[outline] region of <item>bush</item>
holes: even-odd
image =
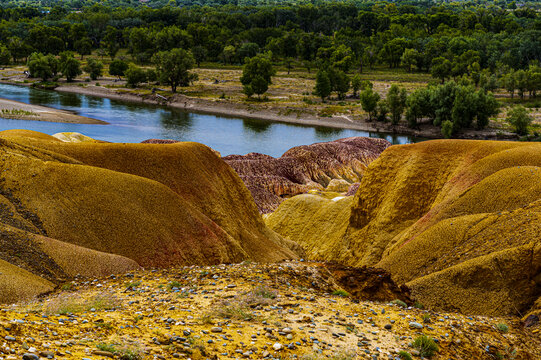
[[[500,323],[496,325],[496,328],[500,331],[504,333],[507,333],[509,330],[509,328],[507,324],[503,323]]]
[[[344,297],[349,297],[350,295],[347,291],[340,289],[339,290],[335,290],[332,294],[333,295]]]
[[[412,360],[412,356],[407,352],[402,350],[398,353],[398,357],[402,360]]]
[[[516,106],[509,111],[507,116],[506,121],[511,124],[514,128],[515,133],[520,135],[524,135],[528,134],[528,127],[533,121],[532,117],[529,115],[527,110],[522,106]]]
[[[449,120],[445,120],[442,124],[441,131],[442,135],[447,139],[451,138],[453,134],[453,123]]]
[[[127,85],[133,87],[137,87],[139,83],[146,82],[147,78],[145,70],[134,65],[135,64],[130,64],[128,68],[125,73],[127,80]]]
[[[432,338],[425,335],[420,335],[422,336],[417,337],[412,344],[412,347],[419,351],[419,355],[422,357],[426,357],[430,358],[439,350],[438,346]]]
[[[87,65],[82,69],[89,74],[91,79],[94,80],[98,79],[102,74],[103,67],[103,63],[94,59],[90,59],[87,61]]]

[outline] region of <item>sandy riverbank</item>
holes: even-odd
[[[24,120],[29,120],[55,122],[86,124],[107,124],[107,122],[82,116],[77,115],[67,111],[36,105],[0,98],[0,118]]]
[[[240,118],[246,118],[310,126],[317,126],[402,135],[408,135],[420,138],[442,138],[440,129],[431,125],[421,125],[419,129],[412,129],[405,126],[394,126],[389,123],[373,122],[351,118],[346,115],[335,115],[331,117],[321,117],[306,113],[293,112],[292,114],[283,114],[283,109],[275,109],[264,103],[247,104],[235,103],[225,100],[210,100],[191,97],[180,94],[174,94],[166,99],[162,99],[155,95],[141,95],[134,93],[123,92],[128,90],[120,90],[90,85],[85,87],[66,85],[61,85],[55,89],[56,91],[74,93],[125,101],[166,106],[186,110],[192,112]],[[472,129],[460,136],[460,138],[475,139],[491,139],[502,138],[495,129],[474,130]],[[513,134],[506,134],[505,138],[513,138]]]
[[[290,109],[282,107],[277,107],[270,103],[242,103],[234,102],[224,99],[205,99],[178,94],[169,95],[165,98],[150,94],[138,94],[131,89],[123,88],[114,88],[98,86],[91,82],[80,87],[81,82],[70,84],[63,83],[55,89],[55,91],[94,96],[124,101],[172,107],[198,113],[217,115],[226,117],[245,118],[309,126],[316,126],[392,134],[413,136],[419,138],[442,138],[440,129],[429,124],[422,125],[416,130],[403,125],[395,126],[389,123],[369,122],[362,118],[338,114],[328,117],[319,116],[309,111],[305,111],[294,108]],[[513,134],[503,134],[496,129],[477,130],[471,129],[457,137],[471,139],[511,139],[515,138]],[[0,83],[28,86],[30,85],[20,81],[13,79],[0,81]],[[101,84],[120,84],[108,79],[102,79]]]

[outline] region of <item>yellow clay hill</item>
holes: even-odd
[[[431,308],[490,315],[523,314],[540,308],[541,284],[541,143],[527,143],[484,141],[438,140],[409,145],[393,146],[384,151],[368,168],[354,197],[336,201],[318,199],[305,195],[294,197],[282,203],[276,212],[267,217],[267,224],[283,236],[299,243],[311,259],[338,261],[353,266],[375,266],[389,271],[396,282],[407,284],[418,301]]]
[[[34,132],[17,130],[0,133],[0,261],[0,303],[50,290],[54,285],[75,275],[100,276],[145,267],[165,267],[181,265],[203,265],[240,262],[244,260],[267,262],[296,258],[296,245],[284,239],[266,227],[249,193],[236,173],[209,148],[198,143],[154,144],[119,144],[84,142],[80,143],[63,142],[51,136]],[[26,293],[16,291],[22,283],[32,283]]]

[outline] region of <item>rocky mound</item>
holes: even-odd
[[[0,134],[1,177],[0,182],[0,258],[8,263],[55,284],[75,274],[102,275],[140,267],[166,267],[180,265],[229,263],[247,260],[266,262],[296,257],[294,244],[283,239],[265,226],[249,193],[235,172],[206,146],[195,143],[179,143],[167,145],[137,144],[80,143],[62,142],[47,135],[31,132],[18,131]],[[0,300],[9,301],[19,295],[5,287],[0,287]],[[28,275],[11,271],[12,277],[23,278]],[[35,291],[42,292],[43,286]]]
[[[295,147],[289,150],[278,159],[264,154],[252,153],[245,155],[231,155],[223,158],[239,175],[250,191],[261,213],[273,212],[284,199],[313,189],[323,190],[330,185],[330,191],[341,191],[346,192],[349,184],[359,182],[368,164],[378,157],[380,153],[391,144],[387,141],[382,139],[359,137],[352,137],[329,142]]]
[[[541,294],[541,143],[529,143],[441,140],[401,146],[392,146],[370,165],[354,198],[332,201],[305,195],[286,200],[267,220],[271,228],[302,245],[312,259],[334,260],[353,266],[375,266],[389,271],[396,282],[407,284],[411,289],[413,297],[429,307],[481,314],[526,314]]]

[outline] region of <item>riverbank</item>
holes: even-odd
[[[366,115],[354,99],[348,99],[344,104],[331,102],[324,104],[310,105],[304,101],[306,97],[301,90],[311,86],[310,84],[299,84],[299,89],[285,88],[295,79],[278,76],[269,90],[267,101],[246,101],[237,80],[238,71],[209,69],[197,69],[199,78],[196,84],[184,89],[182,94],[172,94],[171,92],[158,90],[158,95],[147,88],[125,88],[125,81],[118,81],[112,78],[102,78],[98,81],[76,81],[72,83],[61,82],[55,90],[60,92],[81,94],[123,101],[165,106],[185,110],[190,112],[228,117],[249,119],[319,127],[323,127],[402,135],[432,139],[442,138],[441,130],[431,124],[421,124],[416,130],[403,125],[395,125],[379,122],[369,122]],[[460,139],[516,139],[515,135],[495,126],[482,130],[470,129],[456,136]],[[0,83],[28,86],[32,83],[12,71],[12,76],[3,78]],[[388,83],[374,82],[377,91],[384,93]]]
[[[107,122],[74,114],[68,111],[60,110],[44,106],[36,105],[0,98],[0,118],[10,119],[42,121],[67,123],[90,124],[107,124]]]
[[[401,125],[393,125],[389,123],[369,122],[357,116],[349,116],[344,114],[325,117],[314,115],[307,111],[291,110],[274,107],[264,102],[242,103],[231,102],[225,99],[210,100],[187,96],[182,94],[174,94],[166,96],[136,91],[131,89],[119,88],[114,89],[107,87],[91,85],[85,86],[76,86],[63,84],[54,90],[61,92],[81,94],[131,102],[136,102],[155,105],[167,106],[192,112],[230,117],[255,119],[265,121],[279,122],[307,126],[315,126],[355,130],[382,133],[406,135],[422,138],[429,138],[433,139],[442,138],[440,129],[429,124],[421,124],[418,130]],[[472,129],[458,135],[464,139],[511,139],[516,138],[514,134],[503,132],[498,129],[476,130]]]

